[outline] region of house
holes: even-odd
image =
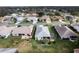
[[[38,25],[36,29],[35,35],[35,39],[38,40],[51,39],[51,36],[49,30],[47,26],[39,25]]]
[[[25,19],[25,17],[19,15],[13,14],[11,16],[4,16],[4,18],[2,19],[2,23],[15,23],[16,25],[20,23]],[[16,22],[14,22],[16,20]],[[16,19],[14,20],[14,19]]]
[[[6,38],[11,35],[14,36],[22,36],[22,39],[27,39],[32,37],[32,32],[33,26],[30,26],[26,27],[28,26],[16,27],[15,26],[13,27],[1,26],[0,27],[0,37],[5,37]]]
[[[12,19],[12,20],[16,19],[15,25],[16,24],[17,25],[23,21],[25,19],[24,14],[24,13],[19,14],[13,13],[12,15],[11,13]]]
[[[74,53],[79,53],[79,49],[74,49]]]
[[[0,53],[17,53],[18,52],[16,48],[0,48]]]
[[[50,17],[52,22],[55,21],[64,20],[64,17],[62,16],[52,16]]]
[[[29,16],[28,15],[27,20],[33,22],[33,24],[36,24],[38,19],[38,17],[33,16]]]
[[[4,16],[2,20],[2,23],[11,23],[11,20],[12,16]]]
[[[71,26],[74,28],[78,33],[79,31],[79,24],[76,24]]]
[[[72,21],[70,22],[76,23],[76,22],[78,18],[75,16],[69,15],[65,15],[64,18],[65,20]]]
[[[36,13],[32,13],[32,15],[37,17],[39,15]]]
[[[49,16],[45,15],[41,16],[43,17],[40,17],[38,21],[49,23],[51,23],[51,20]]]
[[[11,33],[11,31],[16,27],[12,27],[0,26],[0,37],[4,37],[7,38]]]
[[[12,30],[12,36],[22,36],[21,40],[22,39],[27,39],[32,37],[32,33],[33,27],[31,24],[31,26],[27,26],[17,27],[16,28]]]
[[[17,16],[15,17],[17,21],[16,22],[15,24],[17,25],[22,22],[25,18],[26,17],[21,16]]]
[[[74,38],[77,38],[78,34],[77,34],[70,29],[66,26],[55,26],[55,28],[62,40],[63,39],[67,39],[74,40]]]
[[[26,17],[32,16],[37,17],[39,15],[36,13],[28,13],[27,12]]]
[[[74,18],[75,17],[69,14],[66,13],[63,15],[64,19],[69,20],[73,20]]]

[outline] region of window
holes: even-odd
[[[33,20],[30,21],[33,22]]]
[[[46,19],[44,19],[44,22],[46,22]]]
[[[43,39],[50,39],[50,37],[43,37]]]
[[[78,38],[75,36],[70,36],[71,40],[76,40]]]
[[[19,34],[19,36],[26,35],[24,34]]]
[[[27,34],[27,36],[30,36],[30,34]]]
[[[63,38],[63,40],[69,40],[69,38]]]
[[[75,36],[70,36],[70,38],[78,38]]]
[[[50,37],[47,37],[47,39],[50,39]]]

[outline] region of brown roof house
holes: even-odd
[[[36,13],[28,13],[24,16],[28,17],[31,16],[37,17],[39,15]]]
[[[32,26],[28,26],[16,27],[17,28],[13,29],[12,34],[12,36],[22,36],[21,39],[27,39],[32,37],[32,32],[33,26],[31,25]]]
[[[50,17],[52,22],[55,21],[63,20],[65,18],[62,16],[52,16]]]
[[[45,15],[44,15],[38,19],[40,20],[38,21],[49,23],[51,23],[51,20],[49,16]]]

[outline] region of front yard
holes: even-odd
[[[9,38],[4,39],[6,38],[0,38],[0,48],[5,48],[16,47],[18,44],[19,43],[23,40],[20,39],[20,37],[7,37]]]
[[[54,40],[56,41],[49,43],[51,44],[45,43],[41,43],[43,42],[36,41],[32,39],[31,41],[23,40],[22,40],[18,38],[14,39],[16,38],[12,39],[0,39],[0,48],[13,48],[13,47],[18,49],[19,52],[23,53],[27,52],[32,53],[32,52],[37,53],[39,52],[40,53],[44,52],[42,53],[46,52],[45,53],[51,52],[50,53],[54,52],[52,53],[56,53],[63,52],[61,53],[67,52],[65,53],[69,52],[73,52],[73,50],[75,46],[73,42],[62,40]]]
[[[51,42],[51,44],[46,44],[48,43],[44,44],[37,42],[39,41],[32,40],[31,42],[24,40],[26,41],[21,42],[18,46],[17,49],[18,47],[18,51],[22,53],[22,52],[26,53],[24,52],[33,53],[64,53],[73,52],[74,47],[75,47],[74,43],[73,43],[69,41],[59,40],[58,42],[58,40],[54,42]]]

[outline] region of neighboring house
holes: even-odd
[[[28,15],[27,20],[33,22],[33,24],[36,24],[38,19],[38,17],[33,16],[29,16]]]
[[[0,48],[0,53],[17,53],[18,52],[16,48]]]
[[[0,36],[3,37],[7,38],[11,33],[11,31],[16,27],[12,27],[0,26]]]
[[[17,28],[13,29],[12,34],[12,36],[22,36],[22,39],[27,39],[32,37],[32,34],[33,26],[27,26],[29,27],[25,26],[21,26],[23,27],[15,27]]]
[[[64,18],[65,20],[72,21],[70,22],[76,23],[76,22],[78,18],[75,16],[69,15],[65,15]]]
[[[14,18],[12,19],[16,19],[16,23],[15,24],[17,25],[23,21],[24,21],[25,17],[24,18],[24,13],[21,13],[21,15],[14,13],[10,15]]]
[[[63,17],[67,20],[73,20],[74,18],[74,16],[68,15],[67,15]]]
[[[50,16],[52,22],[55,21],[64,20],[64,17],[62,16]]]
[[[74,40],[74,38],[77,38],[78,34],[77,34],[70,29],[66,26],[55,26],[55,28],[62,40],[63,39],[67,39]]]
[[[38,14],[36,13],[32,13],[32,16],[36,16],[37,18]]]
[[[47,26],[39,25],[38,25],[36,29],[35,38],[37,40],[42,40],[47,39],[51,39],[51,36],[49,30]]]
[[[76,24],[71,26],[74,28],[78,33],[79,31],[79,24]]]
[[[11,20],[12,16],[4,16],[2,20],[2,23],[11,23]]]
[[[28,13],[27,12],[26,17],[32,16],[37,17],[39,15],[36,13]]]
[[[17,16],[15,17],[17,21],[16,20],[16,25],[22,22],[25,18],[26,17],[21,16]]]
[[[39,21],[49,23],[51,23],[51,20],[49,16],[45,15],[41,17],[40,16]]]
[[[4,16],[3,20],[2,18],[2,23],[15,23],[16,25],[22,22],[25,18],[25,17],[19,15],[13,14],[10,16]],[[14,22],[15,21],[17,22]]]
[[[79,49],[74,49],[74,53],[79,53]]]

